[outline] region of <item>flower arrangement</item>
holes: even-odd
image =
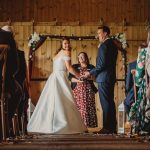
[[[30,35],[28,46],[34,51],[36,50],[38,43],[39,45],[40,40],[41,42],[43,41],[48,37],[42,36],[40,35],[35,32],[32,34],[31,33],[31,37]],[[111,38],[115,40],[116,45],[118,45],[118,48],[122,49],[126,49],[128,46],[128,44],[126,40],[125,33],[118,33],[115,35],[111,36]],[[81,37],[73,36],[71,36],[70,39],[75,39],[75,40],[79,39],[77,40],[82,40]],[[50,38],[50,37],[53,38],[60,38],[63,36],[52,35],[47,36]],[[87,35],[86,37],[82,37],[84,40],[84,38],[86,39],[95,39],[95,38],[94,36],[90,36],[87,38]]]
[[[31,38],[30,36],[28,46],[33,50],[35,50],[37,44],[40,40],[40,35],[35,32],[32,34],[31,33]]]
[[[118,33],[115,35],[110,37],[113,39],[116,39],[118,41],[122,44],[122,48],[125,49],[128,47],[128,44],[126,40],[125,33]]]
[[[150,23],[149,23],[145,25],[145,27],[147,30],[150,29]]]

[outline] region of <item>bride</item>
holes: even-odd
[[[67,70],[71,73],[78,77],[79,77],[79,74],[72,68],[71,61],[71,50],[70,43],[69,39],[65,38],[61,40],[61,45],[60,47],[56,53],[56,55],[53,59],[53,72],[49,77],[42,92],[34,111],[28,124],[27,128],[27,132],[32,133],[63,134],[67,134],[82,133],[86,131],[87,130],[79,113],[75,104],[72,92],[67,76]]]

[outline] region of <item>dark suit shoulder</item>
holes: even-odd
[[[95,68],[95,66],[91,64],[90,65],[89,63],[88,68],[92,68],[91,69]]]
[[[3,33],[9,35],[13,33],[0,29],[0,33]]]
[[[112,39],[110,38],[108,39],[103,43],[106,44],[114,43]]]
[[[137,63],[136,59],[135,61],[131,62],[127,65],[132,66],[133,66],[137,64]]]
[[[24,51],[18,49],[17,51],[18,55],[24,55]]]
[[[20,53],[23,53],[24,55],[24,51],[23,50],[18,49],[16,50]]]
[[[8,32],[1,30],[0,33],[0,43],[3,44],[10,44],[10,41],[13,40],[12,34],[9,32]]]
[[[99,48],[100,49],[105,49],[107,46],[106,47],[107,43],[105,41],[104,44],[103,42]]]
[[[113,40],[113,39],[110,38],[108,39],[103,43],[107,46],[108,45],[110,45],[112,47],[117,49],[117,47]]]
[[[136,68],[137,61],[135,61],[128,64],[128,66],[129,70],[133,69],[137,69]]]

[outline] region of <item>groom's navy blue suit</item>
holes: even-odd
[[[96,82],[98,83],[98,87],[100,99],[101,104],[103,112],[103,128],[104,128],[112,132],[116,131],[116,110],[114,100],[114,87],[116,79],[116,64],[118,51],[117,48],[112,39],[106,39],[108,40],[104,41],[98,49],[98,53],[96,61],[96,68],[92,69],[90,72],[90,74],[95,76],[96,78]]]

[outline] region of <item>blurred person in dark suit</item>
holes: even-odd
[[[9,131],[7,131],[7,135],[9,136],[13,136],[12,127],[13,129],[12,123],[12,119],[15,112],[17,101],[16,94],[17,93],[18,93],[17,95],[21,94],[19,92],[19,88],[16,83],[15,75],[17,71],[18,65],[18,58],[17,54],[16,45],[11,27],[7,25],[5,26],[3,26],[0,30],[0,45],[8,45],[9,47],[7,50],[7,56],[6,60],[4,60],[4,57],[0,62],[0,86],[2,89],[2,84],[6,85],[5,86],[4,93],[0,93],[5,95],[6,106],[4,107],[7,109],[8,121],[8,125],[7,129],[9,129]],[[2,69],[5,61],[7,61],[6,62],[6,66],[5,79],[3,82],[2,79],[4,79],[4,77],[2,77]],[[1,49],[1,55],[3,50],[4,49]]]
[[[136,60],[128,64],[127,74],[126,81],[126,99],[124,101],[125,109],[128,116],[129,114],[132,103],[135,101],[134,90],[134,77],[132,73],[134,69],[135,71],[137,62]]]
[[[23,51],[19,49],[18,50],[18,46],[17,45],[18,60],[18,67],[16,75],[16,79],[21,87],[22,95],[20,96],[17,108],[18,115],[19,127],[20,131],[25,132],[26,132],[27,118],[27,109],[28,105],[29,91],[28,87],[29,83],[28,85],[27,72],[27,68],[26,64],[25,55],[24,51]],[[24,130],[22,127],[22,122],[24,126]]]

